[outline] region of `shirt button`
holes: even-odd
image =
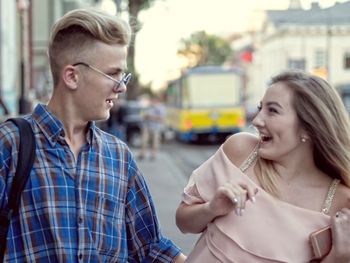
[[[78,223],[81,224],[82,224],[83,220],[83,218],[81,217],[78,218]]]
[[[83,256],[81,252],[79,255],[79,260],[82,260]]]

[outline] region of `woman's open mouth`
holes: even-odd
[[[270,136],[264,135],[260,135],[261,141],[262,142],[268,142],[272,140],[272,137]]]

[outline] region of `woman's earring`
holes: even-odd
[[[306,138],[302,137],[301,140],[304,144],[306,142]]]

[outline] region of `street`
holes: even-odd
[[[213,154],[218,149],[219,145],[203,145],[183,144],[171,141],[163,145],[156,160],[152,161],[147,158],[141,161],[137,161],[140,168],[144,175],[150,189],[160,221],[163,234],[173,241],[182,249],[185,254],[189,253],[199,236],[192,234],[182,234],[178,229],[175,223],[175,215],[176,209],[181,199],[182,192],[192,171]],[[133,154],[137,157],[139,149],[131,148]]]

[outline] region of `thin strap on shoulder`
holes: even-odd
[[[329,214],[329,211],[332,205],[334,198],[336,190],[337,187],[340,182],[340,180],[338,179],[333,179],[333,180],[330,186],[328,191],[327,196],[322,209],[322,213],[327,214]]]
[[[244,173],[254,162],[257,159],[258,153],[257,149],[258,151],[259,141],[255,146],[251,153],[250,153],[245,161],[240,165],[239,169]]]

